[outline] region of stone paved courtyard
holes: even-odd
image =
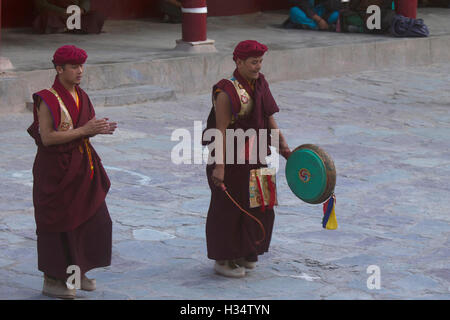
[[[171,150],[178,142],[170,140],[173,130],[184,127],[193,133],[194,121],[206,121],[210,108],[210,95],[178,96],[177,100],[137,106],[98,108],[96,114],[119,121],[119,128],[114,136],[96,137],[92,141],[113,183],[107,201],[113,221],[113,258],[111,267],[91,271],[88,275],[97,279],[98,289],[93,293],[79,292],[80,299],[450,299],[450,206],[448,201],[450,183],[450,63],[414,68],[367,72],[331,78],[273,83],[271,89],[281,109],[277,121],[291,148],[304,143],[317,143],[333,157],[338,173],[336,186],[338,231],[321,229],[322,209],[320,205],[308,205],[294,196],[287,186],[284,174],[285,160],[281,159],[278,180],[279,203],[270,251],[259,259],[258,266],[243,279],[227,279],[213,273],[213,262],[206,258],[205,222],[210,196],[206,181],[204,165],[174,165],[171,161]],[[46,299],[41,294],[43,277],[37,268],[36,238],[33,211],[31,170],[35,153],[34,143],[26,132],[32,113],[4,115],[0,117],[0,281],[0,299]],[[371,290],[367,286],[369,265],[379,266],[381,274],[381,289]]]

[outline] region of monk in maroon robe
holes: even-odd
[[[105,16],[100,12],[91,10],[90,5],[90,0],[34,0],[35,8],[37,14],[33,22],[33,29],[39,33],[58,33],[69,32],[89,34],[93,33],[97,34],[101,32],[105,21]],[[70,15],[67,12],[67,8],[72,5],[76,5],[80,7],[81,11],[81,30],[67,30],[67,21]]]
[[[218,274],[230,277],[240,277],[245,276],[245,270],[255,268],[258,255],[268,251],[274,222],[274,212],[273,207],[262,208],[264,212],[258,208],[249,208],[249,179],[251,170],[266,167],[265,159],[259,159],[259,151],[256,163],[251,161],[249,157],[245,157],[245,163],[237,164],[238,153],[249,151],[239,150],[235,144],[234,148],[235,162],[221,164],[217,161],[207,165],[206,171],[211,194],[211,200],[206,223],[206,234],[208,257],[215,260],[215,270]],[[230,79],[223,79],[213,87],[213,107],[208,118],[206,130],[216,128],[222,133],[224,150],[223,149],[224,160],[229,151],[226,146],[226,129],[236,130],[240,129],[245,130],[254,129],[258,137],[261,129],[265,129],[270,134],[270,129],[279,129],[273,116],[279,109],[271,93],[264,75],[260,73],[263,57],[268,47],[252,40],[240,42],[235,49],[233,58],[236,63],[236,69]],[[290,150],[282,134],[280,133],[279,150],[286,159],[290,155]],[[241,210],[225,193],[225,189],[243,209],[258,219],[264,228],[264,232],[255,220]],[[207,141],[203,136],[203,145],[208,144],[213,141]],[[246,146],[250,145],[246,139]],[[265,233],[262,241],[260,237]]]
[[[63,46],[56,51],[53,62],[57,72],[53,86],[49,89],[43,90],[33,94],[34,106],[34,121],[27,131],[37,144],[37,152],[33,168],[33,197],[37,235],[38,269],[44,273],[43,293],[49,296],[63,298],[75,298],[76,288],[66,287],[66,281],[73,271],[68,272],[68,266],[78,266],[80,273],[81,290],[95,291],[95,281],[87,278],[84,274],[91,269],[111,265],[112,222],[105,202],[105,198],[110,187],[110,181],[95,150],[88,139],[98,134],[112,134],[118,125],[105,119],[96,119],[94,109],[87,94],[79,87],[83,74],[83,65],[88,57],[85,51],[74,46]]]

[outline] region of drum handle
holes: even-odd
[[[258,223],[261,228],[263,235],[262,239],[256,241],[257,246],[258,245],[264,240],[266,236],[265,229],[261,221],[244,209],[236,202],[226,189],[226,188],[222,183],[222,189],[227,195],[232,202],[243,212],[249,216]]]

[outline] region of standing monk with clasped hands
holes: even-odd
[[[53,297],[71,299],[76,298],[76,288],[66,285],[69,265],[77,267],[80,272],[80,290],[93,291],[96,287],[95,280],[86,278],[85,273],[89,270],[110,265],[111,261],[112,233],[112,222],[105,202],[105,198],[110,187],[110,181],[95,150],[88,139],[98,134],[113,134],[118,124],[110,121],[106,118],[97,120],[93,106],[88,96],[80,87],[87,55],[85,51],[74,46],[64,46],[55,51],[53,63],[57,73],[52,88],[33,93],[34,109],[34,121],[28,131],[38,147],[33,169],[33,203],[34,203],[37,239],[38,267],[44,274],[43,294]]]

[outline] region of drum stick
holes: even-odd
[[[265,229],[261,221],[244,209],[239,205],[229,193],[227,190],[226,186],[222,183],[220,187],[222,188],[222,189],[227,195],[232,202],[243,212],[249,216],[258,223],[261,228],[263,235],[262,239],[256,241],[257,246],[258,245],[264,240],[266,236]]]

